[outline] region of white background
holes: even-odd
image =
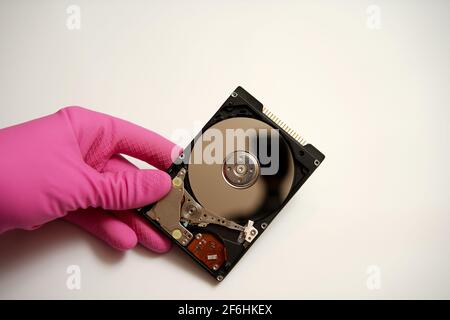
[[[241,85],[315,145],[327,158],[225,281],[218,285],[176,248],[166,255],[152,254],[141,247],[120,254],[74,226],[58,220],[32,232],[16,231],[0,235],[0,298],[255,298],[450,298],[449,253],[450,209],[449,94],[450,76],[450,3],[446,1],[101,1],[2,1],[0,5],[0,128],[52,113],[65,105],[79,105],[126,119],[175,139],[176,129],[188,130],[191,135],[210,117],[237,85]],[[82,290],[68,290],[66,268],[73,264],[81,266]],[[78,5],[81,10],[81,30],[69,30],[66,25],[68,5]],[[381,30],[367,27],[368,5],[377,5],[381,14]],[[381,288],[373,291],[367,285],[368,267],[373,265],[380,269]]]

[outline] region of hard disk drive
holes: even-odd
[[[216,279],[221,282],[250,247],[267,229],[269,224],[324,159],[324,155],[285,124],[269,110],[242,88],[238,87],[213,116],[167,171],[172,178],[172,188],[166,196],[155,204],[139,209],[139,213],[169,237],[195,261]]]

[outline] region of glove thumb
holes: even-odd
[[[129,170],[117,172],[105,172],[101,174],[100,180],[98,186],[99,192],[97,202],[97,206],[107,210],[126,210],[141,207],[157,201],[165,196],[169,191],[171,187],[171,177],[166,173],[159,170]]]

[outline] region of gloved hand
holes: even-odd
[[[167,169],[182,149],[159,135],[126,121],[78,107],[67,107],[52,115],[0,130],[0,233],[12,229],[19,228],[31,230],[45,223],[62,217],[102,239],[116,249],[123,250],[134,247],[138,242],[153,251],[162,252],[170,249],[170,241],[136,214],[127,210],[140,207],[155,202],[164,196],[171,188],[171,179],[165,172],[158,170],[140,170],[119,154],[126,154],[144,161],[160,169]]]

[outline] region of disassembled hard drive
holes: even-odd
[[[267,228],[269,224],[306,180],[324,160],[324,155],[289,127],[242,88],[238,87],[225,102],[168,170],[172,180],[172,188],[166,196],[155,204],[139,209],[140,213],[154,225],[168,236],[200,265],[219,281],[223,279],[256,240]]]

